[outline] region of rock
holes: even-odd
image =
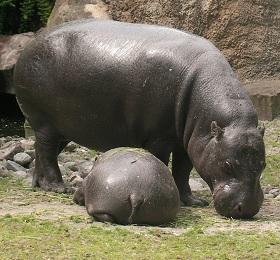
[[[21,51],[23,50],[28,43],[34,39],[34,35],[33,31],[28,33],[17,34],[12,36],[0,35],[0,88],[0,92],[11,93],[9,94],[14,94],[13,83],[13,70],[15,63],[16,63]]]
[[[275,199],[280,200],[280,194],[276,196]]]
[[[98,19],[110,19],[110,16],[107,11],[107,5],[101,0],[82,0],[78,1],[74,0],[57,0],[54,7],[48,20],[47,26],[49,27],[57,25],[66,22],[79,19],[93,18]]]
[[[34,150],[35,141],[31,139],[24,139],[20,141],[21,145],[22,146],[24,150]]]
[[[6,143],[13,141],[15,141],[15,138],[10,136],[4,136],[6,137],[1,137],[0,140],[0,147],[2,150],[2,146],[6,145]]]
[[[58,166],[59,164],[59,168],[62,175],[67,175],[68,173],[67,169],[65,168],[63,164],[59,163]]]
[[[8,142],[3,146],[1,147],[0,154],[0,160],[5,160],[3,159],[12,160],[14,156],[14,155],[20,152],[22,152],[24,151],[22,147],[20,142]]]
[[[265,197],[264,195],[265,199],[275,198],[274,197],[274,195],[269,193],[270,194],[265,194]]]
[[[191,178],[189,179],[189,183],[190,185],[192,190],[194,191],[198,191],[209,190],[209,188],[205,182],[200,178]]]
[[[82,178],[85,178],[89,173],[92,169],[94,165],[94,161],[89,161],[85,160],[81,162],[77,165],[78,169],[79,172]]]
[[[267,186],[263,188],[263,190],[264,194],[268,194],[269,192],[272,188],[270,184],[267,184],[269,185],[265,185]],[[262,174],[262,176],[263,176],[263,175]],[[262,178],[262,177],[261,176],[261,178]]]
[[[74,154],[70,153],[63,152],[59,154],[58,159],[59,161],[65,163],[71,161],[73,161],[74,160],[73,155]]]
[[[10,172],[7,170],[5,165],[6,163],[6,161],[0,161],[0,177],[6,177],[10,176]]]
[[[79,147],[75,149],[76,152],[84,154],[89,152],[91,150],[85,147]]]
[[[278,188],[274,188],[270,190],[269,193],[270,194],[271,194],[275,197],[279,195],[280,194],[280,190]]]
[[[35,150],[25,150],[25,154],[26,153],[33,159],[35,159]]]
[[[78,187],[82,185],[83,179],[78,172],[74,172],[73,175],[72,173],[69,179],[70,181],[73,185],[73,186]]]
[[[25,168],[13,161],[7,160],[6,164],[6,168],[9,170],[14,171],[12,172],[21,171],[27,171],[27,169]]]
[[[79,145],[73,142],[70,142],[64,149],[64,151],[69,152],[74,152],[75,149],[81,146],[79,146]]]
[[[2,161],[0,161],[0,172],[4,170],[6,170],[5,164],[6,166],[6,161],[4,160]]]
[[[34,158],[30,164],[29,163],[29,168],[35,167],[35,160]]]
[[[0,140],[0,148],[4,145],[6,141],[5,137],[1,137]]]
[[[280,80],[260,80],[262,81],[257,81],[246,83],[245,87],[252,100],[253,103],[257,111],[259,119],[262,120],[272,120],[275,118],[280,116]]]
[[[248,79],[274,77],[279,79],[280,75],[279,65],[280,55],[280,18],[279,14],[280,10],[280,1],[274,0],[265,1],[223,0],[194,0],[190,1],[180,0],[173,1],[167,0],[105,0],[108,5],[109,12],[114,20],[143,23],[164,25],[192,32],[205,37],[214,43],[224,54],[242,79]]]
[[[63,165],[66,166],[64,167],[72,171],[78,171],[77,163],[75,162],[67,162]]]
[[[26,166],[32,162],[32,157],[26,153],[24,152],[20,152],[22,153],[18,153],[14,155],[13,160],[17,163],[22,166]]]
[[[4,169],[6,170],[0,170],[0,178],[5,178],[11,176],[11,174],[8,170]]]
[[[15,171],[17,172],[13,172],[12,176],[19,179],[24,179],[28,177],[30,177],[30,173],[29,175],[26,171]]]

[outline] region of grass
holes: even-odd
[[[39,189],[33,189],[28,185],[24,184],[21,180],[12,178],[0,178],[0,202],[4,201],[8,203],[13,202],[18,199],[24,203],[27,204],[37,203],[39,201],[43,202],[60,201],[66,204],[70,205],[74,203],[72,200],[72,196],[68,194],[61,194],[49,192],[45,192]]]
[[[221,233],[213,235],[204,234],[203,228],[194,227],[185,233],[178,236],[156,232],[137,234],[121,228],[107,229],[95,226],[89,226],[81,228],[76,228],[75,225],[67,225],[58,222],[42,221],[29,217],[4,217],[0,218],[0,259],[83,259],[87,258],[94,259],[207,259],[243,259],[247,258],[252,259],[256,256],[256,259],[279,259],[280,255],[280,237],[273,233],[257,234],[250,232],[243,233],[237,232]]]
[[[205,208],[186,208],[182,209],[176,221],[162,228],[146,227],[124,227],[116,225],[98,224],[85,215],[73,215],[62,218],[46,220],[40,218],[40,214],[14,215],[8,215],[0,217],[0,259],[207,259],[254,259],[280,259],[280,233],[276,231],[263,232],[252,229],[241,230],[237,229],[226,229],[226,227],[243,225],[245,221],[226,219],[216,214],[212,206]],[[49,196],[43,191],[34,191],[21,182],[10,178],[0,180],[0,199],[10,203],[14,198],[30,204],[55,202],[70,205],[71,196],[61,195]],[[225,230],[212,233],[207,231],[214,226],[220,227],[224,226]],[[264,220],[247,221],[247,223],[255,223],[268,222]],[[279,203],[274,206],[279,208]]]
[[[262,185],[267,186],[265,185],[270,185],[274,187],[280,187],[280,154],[274,154],[270,155],[267,155],[266,158],[266,164],[267,164],[266,168],[263,173],[262,179],[261,181]]]

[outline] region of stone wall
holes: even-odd
[[[172,27],[192,32],[210,39],[225,55],[240,77],[243,81],[275,77],[280,77],[280,0],[170,0],[105,0],[108,5],[109,12],[113,19],[123,21],[166,25]]]
[[[110,19],[107,6],[102,0],[78,0],[80,1],[74,0],[57,0],[50,16],[48,20],[47,26],[49,27],[73,20],[91,18]]]

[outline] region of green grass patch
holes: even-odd
[[[269,184],[274,187],[280,187],[280,154],[275,154],[271,155],[267,155],[266,158],[266,164],[267,164],[266,168],[263,173],[262,179],[261,181],[264,186]]]
[[[277,121],[276,119],[272,121],[265,121],[260,123],[260,125],[264,124],[265,128],[265,132],[264,139],[266,146],[267,151],[270,153],[271,148],[280,148],[280,122],[279,118]]]
[[[153,232],[141,234],[137,234],[119,227],[115,227],[108,229],[91,225],[81,228],[76,228],[75,225],[67,225],[62,223],[37,220],[31,217],[2,217],[0,220],[0,259],[83,259],[87,258],[96,259],[206,259],[243,259],[247,258],[266,259],[279,259],[280,255],[280,239],[278,235],[272,232],[264,234],[255,234],[251,232],[242,233],[238,232],[219,233],[213,235],[205,234],[203,228],[194,227],[182,235],[177,236],[160,232]]]
[[[26,184],[21,180],[17,179],[8,177],[0,179],[0,201],[13,202],[18,199],[23,203],[28,204],[32,204],[38,202],[38,201],[43,202],[59,201],[70,205],[74,203],[72,199],[72,195],[68,194],[61,194],[50,192],[45,192],[39,189],[34,189],[30,187],[31,186]]]

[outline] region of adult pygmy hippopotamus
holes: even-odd
[[[171,151],[173,155],[172,170],[174,179],[179,191],[181,201],[186,205],[205,205],[206,202],[193,196],[188,182],[190,172],[194,165],[200,175],[208,184],[213,193],[215,208],[221,214],[233,218],[251,217],[259,211],[263,198],[259,180],[265,165],[265,152],[263,140],[263,129],[258,128],[257,114],[248,96],[226,60],[219,50],[207,40],[198,36],[173,29],[158,26],[124,23],[112,21],[83,20],[68,23],[40,33],[22,53],[16,65],[14,77],[18,103],[36,134],[36,163],[32,186],[39,186],[46,190],[63,191],[63,181],[57,163],[57,156],[66,144],[71,140],[88,147],[103,151],[119,146],[143,147],[167,165]]]
[[[74,197],[74,201],[81,205],[85,205],[88,213],[98,221],[122,224],[146,224],[157,225],[167,223],[174,219],[179,210],[180,204],[179,192],[167,166],[154,156],[144,150],[135,148],[115,148],[105,153],[98,159],[89,175],[84,179],[82,187],[75,192]]]

